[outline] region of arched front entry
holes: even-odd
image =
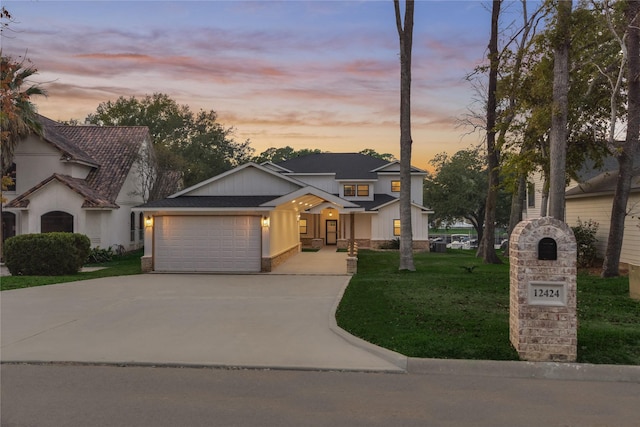
[[[53,211],[45,214],[41,216],[41,233],[56,232],[74,232],[73,221],[73,215],[60,211]]]
[[[16,232],[16,215],[11,212],[2,212],[2,241],[6,240],[7,238],[15,236]]]

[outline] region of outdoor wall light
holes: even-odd
[[[270,218],[268,217],[263,217],[262,220],[262,226],[265,227],[269,227],[270,225]]]
[[[145,226],[147,227],[151,227],[153,224],[153,220],[151,216],[147,216],[145,219]]]

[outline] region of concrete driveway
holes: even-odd
[[[148,274],[108,278],[1,292],[1,361],[62,362],[221,366],[380,371],[403,371],[407,363],[406,357],[372,345],[349,335],[335,325],[334,311],[350,277],[343,275],[191,275]]]

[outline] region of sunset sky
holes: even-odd
[[[34,99],[40,113],[55,120],[83,119],[104,101],[159,92],[168,94],[179,103],[189,105],[192,110],[216,110],[223,126],[236,128],[235,140],[249,139],[257,154],[269,147],[315,148],[333,152],[355,152],[367,148],[399,157],[399,44],[392,1],[42,1],[5,1],[1,1],[16,20],[2,39],[2,52],[15,58],[26,55],[40,72],[34,80],[49,91],[48,99]],[[451,153],[481,142],[481,136],[457,124],[478,96],[465,78],[485,57],[490,25],[489,1],[417,1],[415,8],[412,109],[413,164],[424,169],[434,154],[444,151]]]

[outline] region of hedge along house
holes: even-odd
[[[306,246],[333,245],[346,248],[348,241],[358,242],[359,247],[376,248],[399,236],[400,230],[398,197],[400,188],[399,163],[355,153],[323,153],[299,157],[278,163],[245,164],[158,201],[138,206],[135,210],[143,213],[145,218],[145,252],[142,262],[144,271],[183,272],[264,272],[269,271]],[[412,222],[415,248],[428,249],[428,214],[433,212],[422,205],[422,184],[426,172],[414,168],[412,174]]]
[[[2,206],[2,216],[3,240],[14,235],[55,231],[83,233],[88,236],[93,247],[116,247],[128,250],[140,248],[143,243],[144,220],[141,214],[132,212],[131,208],[144,202],[152,189],[144,188],[141,182],[145,159],[153,150],[148,128],[143,126],[66,126],[39,115],[38,120],[42,126],[43,136],[31,134],[19,143],[14,154],[14,163],[10,172],[15,183],[3,194],[8,202]],[[166,192],[161,197],[176,191],[176,185],[169,185]],[[155,173],[150,168],[147,173]]]

